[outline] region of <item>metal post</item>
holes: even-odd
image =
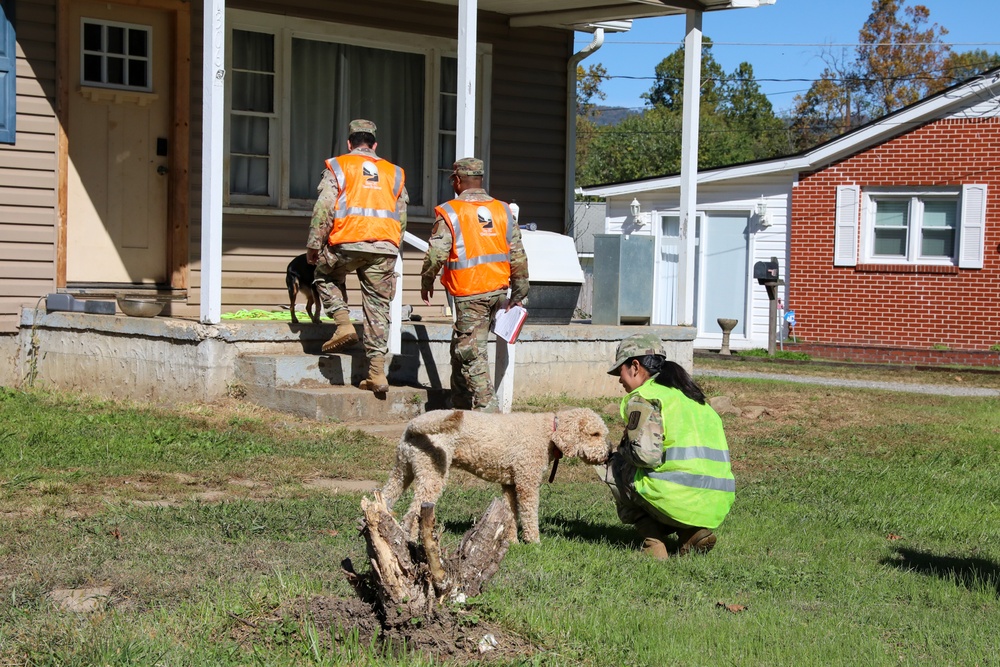
[[[765,284],[769,300],[769,323],[768,346],[768,355],[773,357],[776,353],[776,337],[777,315],[777,292],[778,282],[770,282]]]

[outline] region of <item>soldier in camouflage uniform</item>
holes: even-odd
[[[713,408],[706,403],[703,392],[682,367],[666,358],[659,336],[649,333],[630,336],[618,346],[615,363],[607,373],[618,377],[627,394],[622,401],[620,411],[626,422],[619,448],[611,457],[607,466],[596,466],[598,473],[611,489],[619,517],[624,523],[633,524],[644,539],[642,552],[659,559],[669,558],[664,538],[677,532],[680,554],[710,551],[717,541],[714,532],[729,511],[735,496],[735,487],[723,425]]]
[[[482,159],[462,158],[453,164],[452,186],[458,198],[437,207],[435,220],[421,272],[421,298],[429,305],[437,275],[444,268],[443,284],[454,298],[456,317],[451,345],[452,373],[451,382],[453,408],[495,412],[498,408],[488,364],[487,342],[497,311],[503,307],[508,309],[524,300],[528,292],[528,267],[519,229],[506,203],[494,199],[482,187],[484,169]],[[467,266],[463,264],[464,253],[494,244],[490,262]],[[482,273],[475,276],[462,274],[486,269],[488,275],[484,279]],[[456,212],[470,210],[468,216]],[[496,233],[502,228],[504,235]]]
[[[399,251],[398,245],[406,228],[408,195],[403,184],[402,170],[381,159],[382,169],[397,169],[399,193],[395,201],[395,216],[398,220],[398,236],[394,242],[369,236],[363,231],[348,231],[350,241],[331,245],[330,240],[338,218],[344,219],[353,210],[345,203],[337,176],[332,170],[337,169],[348,190],[351,183],[343,179],[360,178],[361,172],[344,172],[334,158],[330,158],[317,189],[318,197],[313,212],[307,245],[307,260],[316,266],[314,285],[325,310],[336,322],[337,328],[332,338],[323,345],[323,352],[335,352],[353,345],[359,340],[350,319],[346,295],[346,275],[354,271],[360,279],[364,317],[364,345],[369,364],[369,374],[359,387],[377,392],[387,392],[388,385],[384,372],[384,363],[388,348],[390,304],[396,289],[395,265]],[[363,156],[370,159],[356,162],[364,165],[364,178],[378,189],[381,172],[383,188],[388,184],[384,173],[369,166],[381,161],[376,154],[375,123],[359,118],[349,123],[348,154],[340,157]],[[381,233],[381,237],[394,236],[397,231],[393,225],[392,234]],[[366,222],[352,220],[351,225],[359,226]]]

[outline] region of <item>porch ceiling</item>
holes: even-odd
[[[549,27],[579,30],[585,30],[588,24],[639,18],[684,14],[687,10],[712,11],[755,7],[774,4],[775,0],[478,0],[478,9],[508,16],[511,27]],[[457,6],[460,0],[430,0],[437,3]]]

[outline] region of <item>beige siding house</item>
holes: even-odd
[[[172,301],[165,315],[197,317],[201,301],[202,0],[3,0],[4,20],[16,33],[16,125],[13,143],[0,143],[0,333],[15,332],[22,308],[35,306],[48,293],[60,291],[83,297],[106,297],[125,292],[153,293]],[[222,262],[222,311],[286,304],[283,272],[288,260],[304,250],[310,210],[324,159],[344,151],[346,122],[353,117],[370,117],[379,124],[379,154],[405,167],[411,200],[409,232],[426,239],[436,203],[446,196],[448,168],[455,157],[458,7],[469,0],[354,2],[343,0],[236,0],[223,4],[225,53],[212,54],[224,67],[226,108]],[[489,190],[497,197],[518,202],[523,222],[535,222],[541,230],[564,232],[571,216],[566,150],[573,140],[568,120],[573,105],[573,30],[591,29],[599,22],[755,5],[759,0],[643,1],[481,0],[478,4],[476,144],[489,169]],[[422,311],[415,277],[421,252],[405,247],[403,301]]]

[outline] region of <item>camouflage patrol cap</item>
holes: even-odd
[[[618,346],[614,366],[608,371],[608,375],[617,375],[621,366],[630,358],[654,355],[666,356],[662,343],[658,335],[650,333],[633,335],[623,340]]]
[[[484,164],[482,160],[474,157],[466,157],[458,160],[454,163],[453,168],[454,173],[460,176],[484,176]]]
[[[360,132],[370,133],[374,136],[377,130],[375,123],[369,120],[363,119],[356,119],[349,122],[349,133],[352,134]]]

